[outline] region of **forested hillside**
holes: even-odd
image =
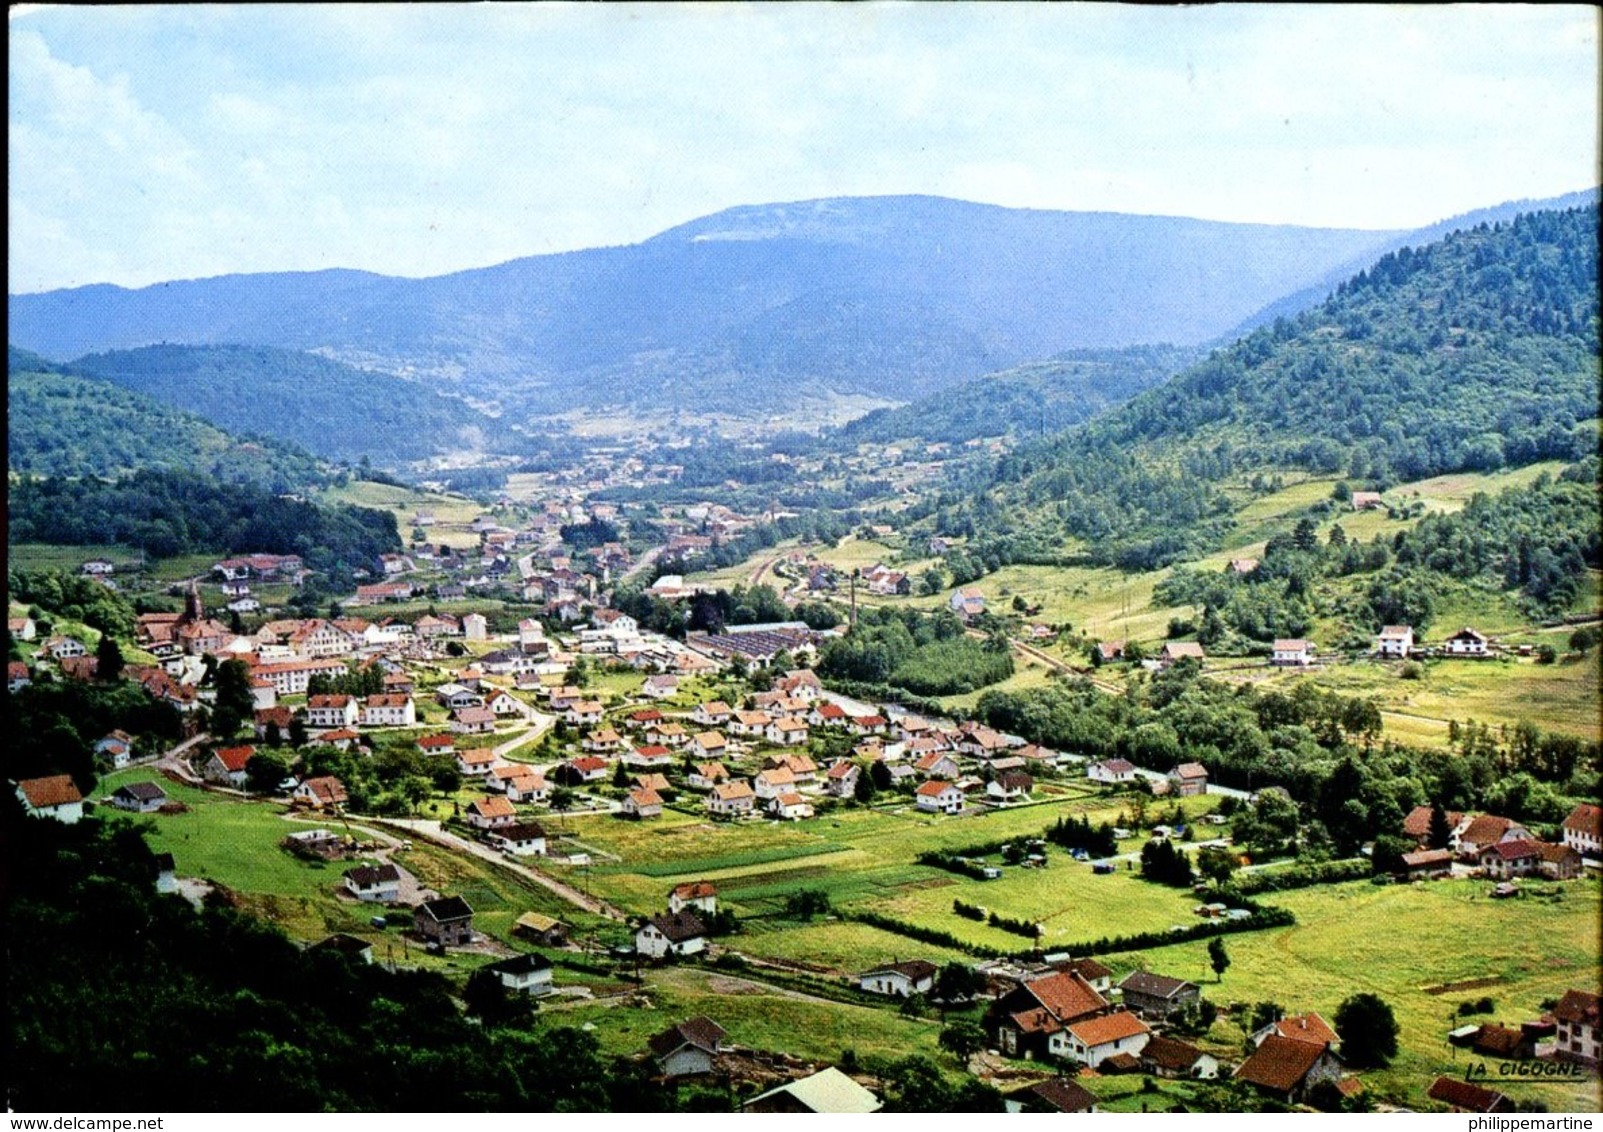
[[[964,383],[897,408],[877,410],[842,427],[834,436],[843,444],[887,443],[916,438],[931,442],[962,443],[971,439],[1011,435],[1022,439],[1059,433],[1109,410],[1174,375],[1201,355],[1198,349],[1161,345],[1108,350],[1081,350],[996,373]]]
[[[1232,502],[1222,488],[1260,468],[1299,468],[1343,475],[1371,487],[1458,470],[1487,470],[1555,458],[1574,460],[1596,451],[1599,383],[1597,208],[1522,215],[1513,224],[1462,231],[1423,249],[1398,251],[1348,282],[1326,303],[1292,320],[1277,321],[1082,429],[1019,450],[989,469],[971,469],[936,510],[942,529],[979,534],[1004,559],[1051,554],[1067,540],[1082,540],[1094,560],[1148,568],[1218,545],[1231,527]]]
[[[192,553],[272,553],[301,555],[309,567],[346,578],[355,567],[369,567],[381,554],[401,550],[401,541],[392,512],[347,506],[325,507],[250,485],[223,484],[190,472],[146,470],[114,482],[55,478],[18,480],[10,490],[9,540],[70,545],[120,545],[138,547],[157,559]]]
[[[193,414],[171,408],[145,395],[75,373],[13,347],[8,353],[8,469],[34,475],[114,476],[145,468],[182,468],[205,472],[221,481],[259,483],[281,492],[320,482],[326,476],[312,455],[281,441],[260,437],[238,438]]]
[[[198,415],[231,432],[264,432],[329,459],[356,462],[364,457],[387,467],[463,448],[477,448],[492,420],[461,401],[437,395],[430,387],[387,374],[367,371],[315,355],[265,347],[165,345],[87,356],[74,362],[72,368]]]

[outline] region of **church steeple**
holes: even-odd
[[[184,621],[191,623],[198,622],[204,618],[205,613],[203,604],[198,587],[198,581],[192,581],[185,598],[185,606]]]

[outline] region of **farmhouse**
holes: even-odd
[[[510,855],[516,856],[545,855],[547,842],[545,831],[538,823],[526,822],[515,822],[490,829],[486,835],[486,840],[493,846]]]
[[[1309,1042],[1322,1046],[1334,1046],[1338,1040],[1338,1036],[1329,1024],[1317,1013],[1312,1012],[1304,1014],[1287,1016],[1264,1026],[1249,1036],[1255,1047],[1261,1045],[1268,1038],[1275,1035],[1292,1040]]]
[[[1562,842],[1582,855],[1595,858],[1603,854],[1603,809],[1594,804],[1581,803],[1575,807],[1562,824]]]
[[[1401,859],[1404,873],[1409,879],[1450,877],[1455,856],[1451,849],[1422,849],[1402,854]]]
[[[132,812],[149,813],[159,810],[167,801],[167,795],[160,785],[154,782],[147,781],[130,783],[119,787],[111,796],[111,803],[114,807]]]
[[[508,800],[514,803],[533,803],[546,801],[550,789],[543,776],[529,768],[524,768],[527,772],[505,781],[504,792]]]
[[[728,781],[730,774],[721,761],[713,761],[694,764],[687,778],[688,785],[694,790],[710,790],[721,783]]]
[[[518,917],[513,926],[513,934],[541,945],[556,947],[565,945],[569,935],[569,926],[550,916],[531,911],[524,913]]]
[[[987,797],[993,801],[1006,802],[1027,799],[1033,787],[1034,781],[1030,775],[1019,771],[1006,771],[996,776],[986,786]]]
[[[502,986],[509,991],[536,996],[548,995],[554,991],[552,964],[549,959],[535,953],[524,953],[487,965],[486,969],[498,976]]]
[[[242,789],[246,780],[246,766],[255,752],[252,746],[220,748],[214,752],[203,765],[202,775],[207,781]]]
[[[1070,1023],[1049,1037],[1048,1048],[1053,1055],[1076,1061],[1094,1068],[1100,1066],[1107,1058],[1122,1054],[1134,1056],[1141,1052],[1151,1037],[1151,1029],[1135,1014],[1125,1010],[1111,1013]]]
[[[347,800],[347,793],[339,778],[332,776],[320,776],[307,779],[297,785],[291,796],[292,800],[313,809],[333,808],[344,804]]]
[[[1109,784],[1119,784],[1133,781],[1137,778],[1136,767],[1130,762],[1122,758],[1114,758],[1091,764],[1087,770],[1087,777],[1092,781]]]
[[[459,734],[492,733],[495,727],[495,714],[488,708],[477,706],[460,708],[452,714],[451,730]]]
[[[1562,1060],[1597,1067],[1603,1057],[1603,1017],[1600,1013],[1600,1001],[1597,993],[1572,989],[1565,993],[1553,1010],[1553,1017],[1556,1025],[1557,1043],[1554,1056]]]
[[[358,900],[363,901],[389,903],[398,900],[402,874],[396,866],[387,863],[375,866],[366,865],[346,870],[343,875],[343,884],[346,891]]]
[[[1194,984],[1181,980],[1144,971],[1134,971],[1119,984],[1125,1005],[1148,1019],[1164,1020],[1184,1005],[1198,1003],[1201,990]]]
[[[1219,1075],[1220,1064],[1217,1058],[1183,1041],[1162,1035],[1152,1034],[1139,1055],[1143,1070],[1160,1078],[1214,1079]]]
[[[1511,1113],[1517,1111],[1514,1103],[1504,1094],[1455,1077],[1440,1076],[1436,1078],[1427,1091],[1428,1098],[1448,1106],[1449,1111],[1456,1113]]]
[[[1306,666],[1311,664],[1314,647],[1312,643],[1304,639],[1276,639],[1272,645],[1271,664],[1279,666]]]
[[[933,988],[937,970],[936,965],[926,960],[909,960],[871,969],[858,976],[858,988],[865,992],[894,997],[907,998],[914,994],[928,994]]]
[[[1206,655],[1202,645],[1196,642],[1178,641],[1165,642],[1159,654],[1158,661],[1160,668],[1168,668],[1183,660],[1194,660],[1200,665],[1205,659]]]
[[[465,776],[484,777],[490,775],[497,761],[497,757],[491,749],[470,749],[456,752],[455,757],[460,772]]]
[[[629,792],[622,804],[622,811],[625,815],[639,819],[662,816],[663,800],[656,790],[648,788],[638,788]]]
[[[473,910],[461,896],[451,896],[428,901],[418,906],[414,913],[414,930],[427,941],[442,946],[455,946],[471,943],[473,939],[472,920]]]
[[[1268,1036],[1236,1071],[1234,1076],[1263,1094],[1286,1103],[1299,1103],[1305,1100],[1309,1089],[1319,1081],[1328,1080],[1334,1082],[1340,1079],[1340,1064],[1327,1046],[1311,1042],[1298,1041],[1275,1034]]]
[[[1536,842],[1529,840],[1498,841],[1481,849],[1477,856],[1478,863],[1486,876],[1502,879],[1528,875],[1539,870],[1542,860],[1541,848]]]
[[[1461,855],[1471,858],[1478,858],[1483,849],[1501,842],[1531,840],[1531,834],[1526,828],[1510,819],[1490,814],[1482,814],[1471,821],[1458,838],[1458,849]]]
[[[1206,794],[1208,777],[1206,769],[1200,764],[1192,762],[1179,764],[1167,775],[1176,795],[1183,797]]]
[[[705,950],[707,943],[707,930],[701,920],[690,911],[683,911],[653,917],[636,933],[635,944],[637,952],[650,958],[659,959],[669,954],[684,956],[695,954]]]
[[[52,818],[66,824],[75,824],[82,816],[82,796],[69,774],[20,780],[16,786],[16,794],[29,815]]]
[[[1375,652],[1380,658],[1397,659],[1407,659],[1414,646],[1414,634],[1411,626],[1399,626],[1394,625],[1383,627],[1375,640]]]
[[[678,885],[670,892],[668,902],[670,912],[676,913],[689,908],[714,914],[717,910],[717,890],[714,882],[703,880]]]
[[[648,1048],[663,1076],[671,1078],[713,1073],[717,1056],[724,1047],[725,1030],[703,1015],[672,1026],[648,1040]]]
[[[1109,1013],[1109,1003],[1080,975],[1070,972],[1055,972],[1049,975],[1025,981],[995,1000],[985,1016],[984,1026],[993,1043],[1008,1057],[1048,1057],[1050,1037],[1070,1024]]]
[[[825,789],[829,795],[841,798],[853,798],[861,773],[860,768],[853,762],[842,760],[832,765],[825,776]]]
[[[1441,648],[1445,654],[1451,656],[1484,657],[1489,655],[1490,641],[1486,636],[1469,627],[1464,627],[1443,641]]]
[[[1099,1110],[1095,1096],[1075,1081],[1061,1077],[1043,1081],[1008,1094],[1004,1103],[1009,1112],[1022,1113],[1094,1113]]]
[[[815,812],[813,806],[800,794],[793,792],[785,792],[769,800],[767,809],[770,816],[782,820],[801,820],[813,817]]]

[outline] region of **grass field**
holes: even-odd
[[[1219,1003],[1277,1001],[1291,1011],[1315,1010],[1332,1021],[1339,1003],[1360,989],[1378,994],[1391,1005],[1400,1024],[1400,1055],[1389,1069],[1363,1074],[1370,1092],[1424,1105],[1423,1092],[1437,1074],[1461,1074],[1467,1055],[1448,1046],[1444,1038],[1459,1002],[1490,995],[1497,1005],[1491,1019],[1515,1025],[1542,1013],[1541,1003],[1573,987],[1596,990],[1599,964],[1599,885],[1595,879],[1538,887],[1519,900],[1490,901],[1487,881],[1456,880],[1408,886],[1378,886],[1360,882],[1277,893],[1265,899],[1292,910],[1299,922],[1292,927],[1228,937],[1227,948],[1232,962],[1221,982],[1215,982],[1202,942],[1110,957],[1120,973],[1138,966],[1200,983],[1205,996]],[[1582,1085],[1500,1079],[1493,1064],[1490,1084],[1517,1099],[1540,1100],[1556,1111],[1597,1111],[1601,1106],[1595,1079]],[[1209,1037],[1221,1052],[1236,1054],[1245,1035],[1233,1022],[1220,1020]],[[1495,980],[1477,989],[1432,994],[1442,984],[1471,979]],[[1556,894],[1538,898],[1537,888]]]
[[[672,885],[697,878],[717,881],[723,902],[752,924],[752,933],[732,946],[771,956],[852,969],[890,954],[903,956],[926,945],[886,940],[883,933],[852,924],[798,926],[781,918],[787,896],[804,889],[823,890],[836,908],[869,910],[942,929],[971,944],[1016,951],[1024,944],[1020,937],[959,917],[952,911],[953,899],[1044,924],[1046,944],[1060,946],[1128,932],[1163,929],[1190,920],[1190,895],[1147,884],[1130,875],[1094,876],[1089,867],[1054,849],[1047,870],[1005,869],[1003,880],[979,881],[914,863],[918,852],[931,849],[959,849],[982,842],[1038,836],[1062,814],[1085,812],[1095,821],[1117,822],[1123,809],[1119,802],[1071,781],[1053,801],[962,818],[934,817],[900,804],[884,808],[834,810],[813,822],[719,824],[670,809],[660,821],[634,823],[597,815],[560,819],[561,826],[580,844],[609,857],[582,871],[584,884],[627,910],[644,913],[659,909]],[[1218,799],[1204,796],[1183,802],[1188,817],[1211,809]],[[1123,853],[1136,850],[1140,842],[1122,844]],[[852,940],[868,949],[854,955]]]
[[[1374,699],[1384,712],[1385,734],[1400,741],[1444,743],[1447,738],[1449,721],[1512,725],[1526,719],[1544,729],[1596,740],[1603,736],[1597,708],[1603,685],[1600,681],[1600,653],[1595,650],[1583,656],[1562,657],[1555,665],[1541,665],[1530,659],[1484,660],[1437,660],[1424,663],[1420,680],[1401,680],[1399,666],[1372,662],[1337,665],[1310,673],[1273,672],[1254,680],[1260,688],[1275,687],[1285,690],[1303,681],[1347,695]]]
[[[589,1025],[605,1052],[630,1055],[643,1049],[648,1038],[674,1023],[705,1013],[727,1030],[731,1042],[753,1049],[781,1051],[823,1062],[838,1062],[845,1049],[853,1049],[859,1057],[899,1058],[913,1051],[927,1052],[950,1071],[958,1068],[950,1056],[939,1052],[935,1043],[941,1024],[935,1019],[910,1019],[881,1008],[806,999],[735,976],[685,967],[655,971],[645,992],[625,1000],[543,1008],[541,1018],[546,1025]]]
[[[468,529],[472,521],[485,510],[481,505],[465,497],[420,491],[367,481],[353,480],[343,487],[325,489],[319,500],[325,503],[342,503],[388,511],[395,515],[404,541],[412,529],[411,518],[420,512],[431,513],[436,520],[435,525],[424,528],[428,542],[460,548],[476,547],[480,536]]]

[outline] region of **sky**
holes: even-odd
[[[419,277],[577,248],[633,243],[677,224],[736,205],[836,196],[925,193],[1016,207],[1110,211],[1333,227],[1410,228],[1506,200],[1550,197],[1598,184],[1598,12],[1588,5],[1131,7],[1114,4],[554,4],[11,7],[9,46],[9,292],[109,283],[128,286],[238,272],[348,268]]]

